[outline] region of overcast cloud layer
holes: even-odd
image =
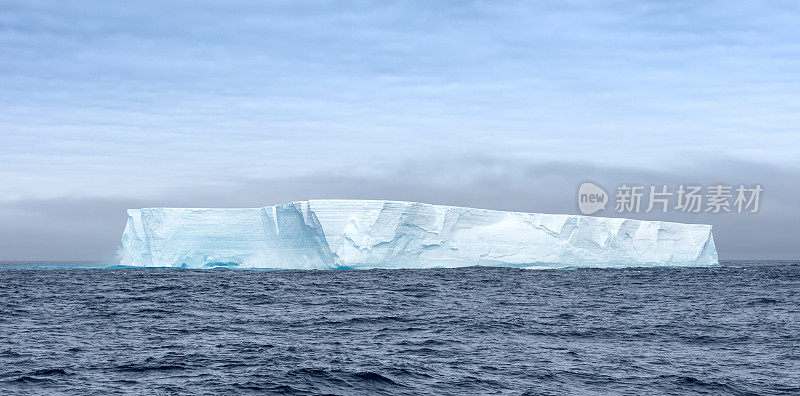
[[[381,198],[522,211],[577,213],[574,193],[581,182],[592,179],[612,191],[619,184],[763,184],[762,213],[717,215],[643,214],[640,218],[712,223],[722,258],[800,258],[797,235],[800,164],[800,5],[796,2],[567,2],[559,5],[524,2],[269,2],[119,2],[55,2],[26,0],[0,3],[0,260],[112,260],[129,206],[256,206],[313,198]]]

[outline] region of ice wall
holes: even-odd
[[[206,268],[217,267],[293,269],[454,267],[479,265],[490,266],[535,267],[703,266],[717,264],[717,256],[710,225],[706,225],[567,215],[508,212],[407,202],[347,200],[310,200],[260,208],[238,209],[149,208],[128,210],[128,221],[122,239],[122,265],[138,266]]]

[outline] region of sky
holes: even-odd
[[[734,1],[569,1],[565,2],[467,1],[406,2],[402,1],[307,2],[205,1],[70,2],[25,0],[0,3],[0,260],[113,260],[126,219],[125,208],[158,206],[223,207],[259,206],[313,198],[391,199],[531,212],[578,213],[575,196],[578,184],[591,179],[612,192],[618,184],[762,184],[761,212],[753,214],[638,213],[629,217],[712,224],[721,259],[800,259],[797,226],[800,218],[800,4],[795,1],[744,2]]]

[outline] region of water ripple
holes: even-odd
[[[447,270],[293,271],[93,270],[36,270],[0,269],[0,394],[208,394],[252,393],[369,395],[376,394],[698,394],[795,394],[800,392],[800,270],[797,262],[729,263],[718,268],[583,270],[525,270],[502,268],[467,268]]]

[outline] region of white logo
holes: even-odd
[[[604,209],[609,200],[608,195],[601,187],[589,182],[582,183],[578,190],[578,204],[580,212],[585,215],[589,215]]]
[[[718,184],[704,187],[700,185],[679,185],[673,192],[668,185],[650,185],[648,195],[646,186],[625,183],[617,187],[614,211],[621,213],[650,213],[655,210],[664,213],[673,210],[685,213],[758,213],[760,208],[760,196],[764,189],[759,183],[749,187],[743,184],[737,186]],[[590,215],[605,209],[610,199],[609,195],[599,186],[589,182],[585,182],[578,187],[578,204],[580,212],[585,215]]]

